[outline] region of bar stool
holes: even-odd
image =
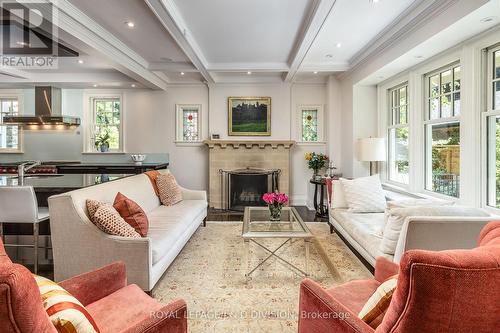
[[[0,235],[4,241],[3,228],[3,223],[26,223],[33,224],[34,245],[4,244],[5,247],[34,247],[34,273],[38,274],[38,249],[39,223],[49,219],[49,214],[48,208],[38,207],[37,199],[32,186],[6,186],[4,187],[0,187]]]

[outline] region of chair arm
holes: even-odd
[[[300,289],[298,333],[305,333],[317,332],[326,333],[373,333],[374,329],[364,322],[355,314],[330,295],[317,283],[309,279],[304,279],[301,284]]]
[[[406,218],[399,237],[394,256],[394,262],[399,262],[404,252],[414,249],[437,251],[452,249],[469,249],[474,248],[477,244],[480,232],[485,225],[491,221],[495,220],[495,216],[483,217],[464,217],[432,216],[415,216]]]
[[[198,190],[191,190],[181,187],[182,192],[182,196],[183,200],[207,200],[207,196],[206,191]]]
[[[150,312],[149,317],[141,321],[137,324],[123,331],[122,333],[187,333],[187,306],[184,300],[180,299],[158,309]]]
[[[127,281],[125,264],[122,262],[116,262],[111,264],[90,272],[84,273],[60,282],[60,286],[67,290],[71,294],[75,297],[85,306],[103,298],[113,293],[114,292],[127,286]]]
[[[398,274],[399,270],[399,265],[383,257],[378,257],[376,261],[375,268],[375,275],[374,277],[377,281],[382,283],[383,281],[392,276]]]

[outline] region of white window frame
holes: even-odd
[[[85,116],[84,141],[84,153],[106,154],[96,150],[94,144],[95,136],[94,129],[95,122],[94,101],[97,99],[118,99],[120,102],[120,115],[119,138],[119,149],[110,149],[107,153],[124,153],[124,114],[125,106],[123,94],[114,92],[96,92],[94,93],[84,94],[85,106],[85,110],[84,114]]]
[[[462,114],[462,91],[463,69],[459,60],[450,64],[429,72],[424,75],[424,101],[425,105],[423,109],[424,113],[423,121],[424,135],[423,148],[424,146],[424,184],[423,191],[434,196],[450,199],[460,199],[461,195],[461,191],[459,186],[458,197],[449,196],[441,193],[432,191],[430,188],[432,188],[432,149],[429,149],[432,139],[432,125],[452,123],[458,122],[460,127],[460,131],[462,131],[460,116],[455,116],[443,118],[430,119],[430,111],[429,102],[431,98],[430,95],[430,91],[429,78],[437,74],[439,75],[443,72],[450,70],[453,72],[456,67],[461,66],[461,86],[459,91],[461,94],[461,110],[460,114]],[[453,102],[453,94],[456,92],[453,88],[451,92],[452,98],[452,104]],[[462,164],[462,152],[460,152],[460,160]],[[454,84],[454,78],[452,75],[452,87]],[[460,150],[462,150],[462,143],[460,141]],[[441,104],[441,98],[442,94],[439,94],[440,102]],[[439,83],[441,90],[441,79]]]
[[[0,92],[0,99],[17,99],[18,103],[18,115],[23,115],[24,111],[23,106],[23,94],[19,91],[4,90]],[[0,154],[10,154],[23,153],[23,128],[19,125],[18,136],[18,145],[17,149],[9,148],[0,148]]]
[[[391,159],[390,159],[392,150],[391,147],[391,131],[396,130],[402,128],[408,128],[410,134],[410,114],[409,110],[410,104],[409,95],[409,86],[407,81],[406,81],[391,88],[387,89],[387,108],[388,112],[387,141],[387,182],[392,183],[398,186],[408,187],[410,182],[407,183],[399,182],[391,178]],[[392,96],[392,92],[399,90],[404,87],[406,87],[406,119],[406,123],[403,124],[394,122],[395,113],[395,109],[393,105]],[[411,136],[409,133],[408,141],[411,142]],[[410,142],[407,148],[410,149]],[[398,108],[402,107],[398,104]],[[410,164],[409,169],[410,171]]]
[[[495,46],[487,49],[486,73],[485,77],[486,81],[486,101],[485,105],[486,109],[483,113],[484,133],[484,139],[486,154],[486,158],[485,187],[486,195],[484,203],[486,207],[496,210],[500,213],[500,208],[490,205],[490,199],[493,194],[496,198],[496,175],[491,181],[490,176],[491,173],[496,174],[496,157],[492,158],[490,152],[489,119],[492,117],[496,117],[500,116],[500,109],[494,109],[493,98],[493,92],[495,83],[500,82],[500,78],[495,80],[493,74],[494,70],[493,55],[496,51],[500,52],[500,45]],[[496,147],[496,141],[495,143],[495,149]]]
[[[325,144],[324,131],[324,106],[320,104],[301,104],[297,106],[296,118],[297,128],[297,142],[300,144]],[[304,110],[314,110],[315,108],[317,111],[317,129],[318,133],[316,141],[303,141],[302,138],[303,128],[302,115]]]
[[[202,142],[202,104],[176,104],[176,138],[175,143],[191,144],[190,143],[194,144],[198,144]],[[194,141],[188,141],[184,140],[183,133],[183,113],[184,109],[197,109],[198,117],[197,116],[198,134],[198,140]]]

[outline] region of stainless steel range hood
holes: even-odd
[[[35,115],[13,116],[3,116],[3,123],[23,126],[38,125],[61,125],[65,127],[74,127],[80,125],[80,118],[71,116],[63,116],[61,108],[61,89],[59,88],[48,86],[39,86],[35,88]]]

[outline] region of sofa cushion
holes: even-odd
[[[119,191],[116,196],[114,201],[113,206],[124,220],[135,229],[135,231],[141,235],[142,237],[146,237],[148,232],[149,224],[146,214],[138,204],[124,195]]]
[[[73,296],[63,288],[56,283],[44,277],[33,275],[38,286],[43,305],[52,323],[58,332],[91,333],[99,333],[100,331],[93,317],[85,307]]]
[[[388,211],[387,223],[385,224],[382,241],[380,243],[380,251],[387,254],[394,254],[396,249],[401,231],[406,218],[414,216],[437,216],[460,217],[486,217],[490,215],[481,209],[469,207],[459,206],[412,206],[414,207],[399,208],[395,208]]]
[[[101,333],[110,333],[123,332],[133,327],[143,320],[150,317],[152,312],[159,310],[163,305],[145,293],[136,285],[132,284],[125,287],[87,306],[88,311],[93,317],[97,324],[101,329]]]
[[[342,178],[340,179],[347,204],[351,212],[362,213],[369,213],[384,212],[386,205],[386,200],[384,192],[381,185],[380,180],[378,175],[367,177],[363,177],[352,180]]]
[[[373,328],[375,328],[381,323],[386,312],[389,306],[395,289],[397,285],[397,275],[390,277],[383,282],[378,287],[368,300],[359,313],[358,316],[360,318],[368,324]]]
[[[204,200],[184,200],[177,204],[172,206],[161,206],[155,209],[148,214],[148,218],[150,222],[148,237],[152,239],[152,247],[153,265],[160,260],[166,255],[175,243],[188,228],[190,224],[200,222],[195,220],[197,216],[201,214],[207,207],[207,202]]]
[[[142,237],[135,231],[133,227],[129,225],[111,205],[107,204],[102,204],[97,210],[92,218],[92,222],[100,229],[107,234],[125,237],[136,238]]]

